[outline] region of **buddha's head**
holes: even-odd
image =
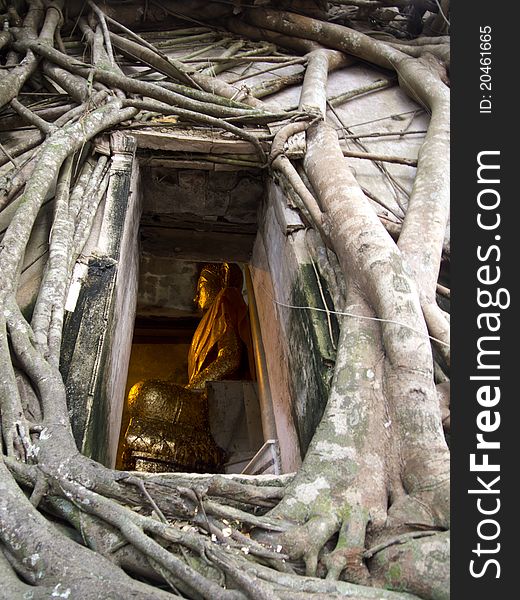
[[[213,303],[220,291],[225,288],[231,287],[242,288],[243,280],[242,272],[239,266],[235,264],[225,263],[209,263],[204,265],[198,278],[196,294],[194,300],[198,306],[202,311],[206,311]]]

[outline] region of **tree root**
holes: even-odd
[[[203,123],[221,128],[251,143],[254,147],[262,163],[266,163],[266,157],[265,152],[257,138],[253,135],[234,125],[223,119],[191,110],[172,106],[161,101],[132,99],[125,101],[125,106],[130,106],[144,110],[149,110],[168,115],[177,115],[181,118],[194,122]]]
[[[223,554],[220,555],[211,549],[206,550],[206,556],[228,575],[234,581],[246,592],[248,598],[252,600],[278,600],[279,596],[275,593],[271,584],[254,578],[246,571],[239,568]]]
[[[304,577],[291,573],[281,573],[259,564],[249,563],[244,558],[238,557],[234,559],[251,573],[264,580],[274,583],[278,590],[290,589],[292,593],[307,593],[312,598],[311,594],[322,594],[324,598],[342,597],[355,598],[361,600],[418,600],[418,597],[408,593],[401,593],[384,589],[368,587],[342,581],[309,577]]]
[[[8,551],[13,558],[15,570],[23,569],[21,573],[26,581],[44,589],[51,587],[55,595],[68,592],[71,596],[95,600],[101,595],[122,600],[131,594],[133,598],[165,600],[171,596],[163,592],[131,579],[123,571],[101,556],[77,544],[64,536],[34,509],[7,471],[4,465],[0,461],[0,494],[2,501],[0,508],[0,539],[3,549]],[[23,546],[18,543],[21,539],[25,540]],[[74,572],[74,578],[70,577],[70,572]]]
[[[235,592],[222,596],[221,589],[206,581],[200,588],[199,575],[179,563],[178,559],[148,536],[159,537],[166,543],[182,544],[188,552],[193,552],[208,560],[234,580],[252,598],[273,598],[282,597],[275,589],[281,592],[284,587],[272,570],[263,571],[273,573],[268,579],[276,588],[257,586],[254,594],[247,591],[253,584],[252,576],[256,576],[258,566],[247,564],[247,568],[237,569],[236,562],[240,557],[250,553],[260,559],[271,560],[271,564],[276,567],[276,561],[280,562],[289,559],[282,554],[264,549],[256,542],[249,540],[249,550],[245,552],[244,538],[234,539],[235,544],[225,543],[225,548],[221,549],[207,538],[202,538],[193,531],[181,531],[168,523],[164,523],[128,510],[118,504],[95,493],[67,478],[53,476],[50,480],[47,473],[46,478],[50,481],[54,498],[64,493],[78,509],[98,518],[113,527],[123,535],[127,542],[150,560],[155,570],[166,578],[173,577],[171,584],[184,590],[186,585],[192,590],[190,597],[196,597],[194,584],[199,590],[207,590],[201,596],[208,598],[235,598]],[[291,545],[293,554],[300,553],[305,559],[310,572],[316,570],[313,566],[316,561],[312,554],[319,555],[318,539],[323,546],[339,527],[338,520],[313,518],[304,526],[297,528],[298,536],[293,529],[282,534],[280,541]],[[328,556],[334,556],[336,561],[341,560],[354,572],[358,566],[355,561],[355,553],[342,552],[339,547],[345,540],[345,535],[340,534],[336,550]],[[22,472],[19,463],[9,461],[9,466],[22,476],[26,482],[32,481],[37,486],[37,467],[28,467]],[[366,588],[360,586],[359,598],[364,599],[373,597],[365,594]],[[350,521],[350,537],[352,542],[354,537],[353,517]],[[127,474],[121,473],[121,481],[131,482]],[[226,523],[215,522],[222,532]],[[221,545],[231,535],[227,534],[220,541]],[[342,527],[343,533],[347,532],[348,528]],[[233,555],[233,547],[238,554]],[[307,537],[306,543],[302,531]]]
[[[21,598],[30,597],[36,600],[42,600],[50,598],[53,591],[53,586],[43,586],[36,588],[21,581],[18,577],[11,561],[16,563],[8,553],[0,549],[0,580],[2,583],[2,593],[5,598]],[[7,559],[9,555],[11,560]]]
[[[362,585],[370,585],[370,574],[364,562],[364,556],[366,529],[369,521],[367,511],[361,507],[353,509],[343,522],[340,529],[336,548],[324,558],[324,564],[327,569],[327,579],[339,579],[343,572],[345,572],[343,578],[350,582]]]
[[[325,516],[315,516],[302,525],[296,526],[284,534],[279,539],[282,547],[293,560],[303,559],[305,566],[305,572],[307,576],[314,577],[317,575],[319,557],[322,550],[333,534],[337,532],[339,528],[338,520],[332,515]]]
[[[408,57],[429,50],[428,44],[395,48],[344,27],[262,7],[244,13],[252,22],[335,46],[340,52],[321,49],[314,41],[292,38],[297,48],[313,52],[300,105],[325,116],[325,87],[330,60],[344,62],[344,51],[398,72],[401,86],[434,112],[419,160],[419,173],[399,236],[400,253],[345,164],[337,138],[322,122],[292,123],[274,138],[269,165],[283,171],[301,195],[328,247],[335,249],[347,290],[332,390],[325,413],[299,473],[293,478],[259,478],[163,474],[156,476],[112,471],[78,454],[72,437],[62,377],[58,370],[64,298],[73,264],[82,250],[105,185],[106,157],[86,159],[71,191],[73,157],[98,133],[134,117],[140,108],[220,128],[250,142],[265,165],[265,145],[243,127],[244,123],[270,123],[300,115],[267,110],[265,105],[249,97],[242,103],[235,101],[236,88],[167,57],[135,34],[138,43],[108,32],[105,16],[90,2],[98,17],[80,18],[95,67],[52,47],[64,3],[32,1],[23,28],[0,37],[27,58],[16,67],[16,53],[9,54],[7,82],[0,83],[0,104],[11,101],[14,109],[42,131],[29,134],[21,146],[10,146],[0,160],[11,161],[0,203],[8,202],[26,186],[9,213],[15,213],[0,245],[0,410],[5,460],[0,456],[0,571],[13,598],[31,592],[35,598],[69,595],[88,600],[100,597],[164,600],[172,595],[152,585],[167,585],[176,594],[198,599],[246,600],[352,598],[360,600],[417,600],[446,600],[449,532],[425,536],[423,527],[448,527],[447,460],[426,326],[445,341],[448,328],[433,306],[447,211],[444,179],[439,203],[430,188],[445,174],[446,156],[431,168],[447,142],[447,95],[441,70],[433,59]],[[50,256],[31,328],[14,301],[27,244],[40,207],[52,194],[59,173]],[[42,71],[81,104],[55,120],[56,132],[36,111],[13,99],[44,57]],[[115,62],[112,45],[176,81],[164,83],[127,76]],[[288,134],[306,129],[308,142],[304,163],[313,196],[283,153]],[[33,394],[33,410],[18,388],[19,369]],[[39,148],[24,166],[15,158],[40,142]],[[254,28],[254,34],[291,42],[289,38]],[[216,62],[225,68],[245,54]],[[416,282],[404,267],[403,255],[411,266]],[[30,81],[42,90],[39,74]]]
[[[389,546],[376,553],[369,563],[371,572],[377,585],[383,585],[391,589],[397,589],[409,592],[427,600],[449,600],[449,585],[450,547],[449,532],[442,532],[437,534],[410,540],[401,544]]]
[[[2,384],[0,389],[1,429],[4,445],[7,456],[14,457],[25,462],[32,456],[32,444],[29,436],[30,432],[30,425],[25,416],[19,391],[10,357],[10,352],[7,340],[7,329],[10,318],[10,311],[3,311],[0,315],[0,366],[2,373]]]

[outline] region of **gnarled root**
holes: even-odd
[[[390,589],[407,591],[427,600],[449,600],[450,546],[450,535],[448,531],[425,537],[410,540],[403,543],[392,544],[378,552],[369,562],[370,570],[373,576],[375,585],[382,586]]]

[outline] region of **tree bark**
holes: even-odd
[[[214,600],[358,598],[362,600],[448,600],[449,523],[449,456],[443,429],[449,423],[449,382],[435,386],[431,335],[447,366],[448,322],[436,303],[437,281],[448,216],[448,172],[449,97],[443,65],[424,52],[441,43],[387,44],[343,26],[276,9],[231,7],[196,1],[163,3],[165,9],[192,19],[240,14],[229,21],[229,28],[244,35],[292,48],[306,55],[306,68],[298,112],[268,110],[265,104],[249,95],[240,103],[235,98],[238,88],[173,60],[135,33],[127,37],[109,32],[112,23],[96,5],[77,21],[90,49],[90,64],[52,47],[56,32],[62,25],[64,3],[31,1],[22,26],[0,34],[0,50],[9,52],[6,75],[0,84],[0,106],[7,104],[40,132],[31,132],[20,145],[6,147],[0,203],[8,202],[21,192],[8,212],[14,213],[0,243],[0,398],[2,449],[0,460],[0,574],[10,597],[167,598],[173,594]],[[59,368],[64,305],[73,267],[82,250],[106,184],[108,157],[93,153],[86,159],[85,147],[96,135],[135,117],[139,110],[168,114],[227,131],[254,144],[263,166],[280,171],[302,200],[310,224],[337,258],[337,277],[346,288],[334,374],[325,412],[298,473],[280,478],[181,474],[146,475],[109,470],[77,452],[72,433],[64,383]],[[346,161],[335,130],[327,122],[327,72],[353,61],[347,54],[395,71],[406,94],[432,112],[430,126],[419,155],[417,174],[402,223],[386,223],[397,242],[390,236]],[[54,207],[47,264],[30,324],[15,301],[23,260],[38,212],[50,197]],[[39,113],[19,93],[28,82],[40,90],[42,73],[70,96],[65,114]],[[125,75],[112,48],[170,79],[163,82],[141,81]],[[274,124],[281,119],[284,125],[273,141],[268,165],[263,145],[243,124]],[[289,135],[307,135],[302,169],[283,154]],[[14,159],[38,145],[23,165]],[[236,57],[217,64],[225,71]],[[259,45],[242,53],[258,53]]]

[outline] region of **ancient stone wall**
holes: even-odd
[[[326,313],[290,307],[302,306],[323,308],[322,292],[330,310],[336,309],[332,297],[341,297],[337,289],[329,291],[333,283],[326,280],[322,272],[324,264],[315,257],[321,242],[310,234],[291,206],[291,202],[279,185],[270,179],[268,186],[267,201],[261,214],[259,230],[251,262],[251,270],[266,356],[271,393],[275,407],[276,422],[282,457],[282,464],[285,471],[297,468],[324,410],[333,369],[338,328],[334,315],[330,315],[330,328]],[[300,455],[292,453],[299,447]]]

